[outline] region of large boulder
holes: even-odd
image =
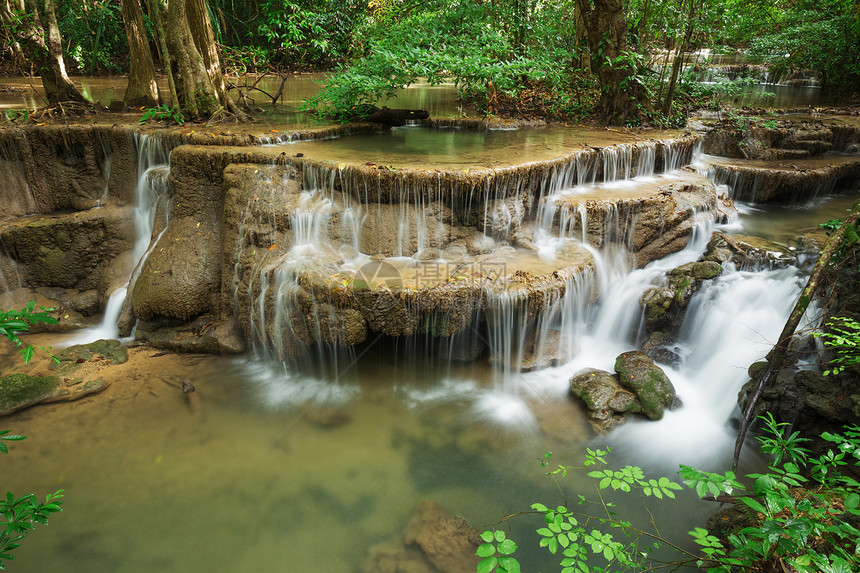
[[[720,263],[713,260],[704,260],[685,264],[668,272],[662,285],[652,287],[645,291],[640,299],[640,306],[645,309],[646,334],[658,331],[669,333],[675,333],[682,322],[684,311],[687,307],[694,293],[698,291],[704,280],[712,279],[719,275],[723,269]]]
[[[570,380],[570,395],[583,401],[589,412],[589,420],[593,427],[599,432],[607,431],[625,422],[628,415],[642,412],[642,408],[635,394],[623,388],[620,384],[617,376],[605,371],[594,369],[585,369],[575,374]]]
[[[673,385],[662,369],[646,354],[640,351],[631,351],[619,355],[616,360],[615,369],[621,386],[633,392],[637,397],[641,405],[642,413],[652,420],[658,420],[662,418],[666,409],[670,409],[675,405],[676,393]]]

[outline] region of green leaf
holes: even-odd
[[[494,537],[497,542],[501,542],[505,540],[506,538],[506,534],[501,530],[497,530],[493,532]]]
[[[478,564],[477,569],[477,573],[488,573],[492,572],[495,568],[498,562],[497,558],[493,556],[481,560]]]
[[[498,550],[500,554],[506,555],[510,555],[514,553],[517,549],[517,545],[513,540],[509,539],[504,539],[498,546]]]
[[[851,509],[857,509],[860,504],[860,494],[852,493],[846,496],[844,503],[846,508]]]
[[[493,541],[494,537],[493,536],[493,532],[488,530],[481,533],[480,537],[481,537],[483,541],[488,542],[488,543]]]
[[[756,511],[768,515],[768,510],[759,502],[756,499],[748,497],[741,497],[740,501],[745,504],[752,509]]]
[[[485,543],[480,545],[476,551],[476,555],[480,557],[488,557],[494,555],[496,551],[495,546],[491,543]]]
[[[514,558],[505,556],[499,558],[499,563],[500,567],[504,567],[509,573],[520,573],[521,570],[519,562]]]

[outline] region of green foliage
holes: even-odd
[[[831,367],[823,372],[825,376],[838,374],[847,368],[860,364],[860,323],[848,317],[832,317],[826,324],[828,330],[812,333],[815,337],[823,339],[826,347],[835,352],[836,356],[830,360]]]
[[[244,64],[244,71],[253,71],[271,65],[298,68],[328,69],[346,60],[350,53],[354,30],[366,16],[369,4],[355,0],[264,0],[260,2],[251,0],[209,0],[210,16],[217,38],[233,64]]]
[[[805,440],[768,414],[762,417],[765,434],[758,438],[763,452],[773,460],[766,472],[746,475],[751,486],[741,482],[733,472],[713,473],[682,465],[680,473],[686,485],[700,496],[732,501],[746,508],[749,524],[721,539],[699,526],[689,533],[700,550],[699,554],[691,552],[662,537],[653,518],[648,526],[640,527],[622,519],[604,495],[611,491],[639,494],[650,516],[646,499],[673,500],[682,486],[666,477],[647,478],[638,466],[608,469],[605,457],[611,450],[587,450],[585,466],[599,466],[586,474],[593,480],[596,500],[578,494],[575,509],[565,505],[553,507],[540,503],[532,504],[530,513],[541,514],[542,522],[536,530],[539,546],[562,558],[559,564],[561,573],[645,570],[661,566],[675,567],[693,563],[712,572],[730,572],[738,570],[777,570],[781,563],[791,570],[810,573],[819,571],[846,572],[860,569],[860,533],[853,524],[860,515],[860,482],[839,472],[839,468],[860,461],[860,426],[849,427],[841,434],[824,433],[822,437],[836,446],[824,455],[811,459],[809,450],[801,446]],[[509,571],[510,560],[502,569],[501,557],[511,557],[516,545],[508,542],[506,535],[495,528],[482,534],[483,543],[477,552],[482,559],[478,572]],[[660,546],[668,546],[677,553],[677,559],[671,563],[652,559],[652,551]],[[546,474],[554,480],[573,468],[560,466]],[[592,515],[583,509],[587,504],[596,505],[602,510]],[[548,465],[550,453],[541,460],[542,467]]]
[[[815,70],[821,75],[822,85],[848,91],[860,87],[860,23],[851,0],[826,0],[815,2],[806,0],[790,4],[775,13],[775,20],[766,28],[767,32],[755,34],[749,40],[753,53],[765,56],[774,63],[774,70],[778,75],[805,70]]]
[[[165,104],[164,104],[151,108],[145,108],[144,113],[139,120],[139,124],[145,124],[148,120],[152,119],[156,121],[165,121],[169,123],[174,123],[178,125],[183,125],[185,120],[183,115],[178,107],[171,108]]]
[[[484,531],[480,536],[484,542],[477,550],[476,555],[482,558],[477,567],[478,573],[489,573],[493,571],[500,573],[520,573],[520,566],[517,560],[512,556],[518,548],[513,540],[507,539],[504,531]]]
[[[128,54],[127,36],[123,24],[120,3],[109,0],[100,0],[85,2],[78,0],[58,0],[57,5],[58,22],[64,42],[64,54],[80,73],[94,74],[107,72],[115,73],[126,69]]]
[[[25,123],[30,120],[30,115],[34,111],[28,108],[26,108],[19,110],[11,110],[3,112],[6,120],[10,123],[17,123],[15,122]]]
[[[24,345],[16,333],[29,329],[31,325],[39,323],[55,324],[59,321],[47,313],[56,309],[41,307],[41,312],[35,312],[35,302],[31,301],[20,311],[13,310],[0,312],[0,335],[5,337],[19,347],[27,363],[32,359],[35,351],[34,347],[30,345]],[[56,356],[53,360],[57,361]]]
[[[5,562],[16,558],[9,553],[20,546],[19,542],[34,530],[36,524],[47,525],[50,514],[61,511],[63,489],[47,495],[42,504],[34,494],[28,494],[18,497],[8,491],[4,498],[0,498],[0,514],[4,521],[0,522],[0,570],[5,570]],[[8,454],[7,446],[2,441],[20,441],[27,437],[19,435],[7,435],[9,431],[0,431],[0,452]]]
[[[431,85],[453,80],[463,99],[473,101],[480,110],[491,111],[503,97],[513,97],[526,88],[542,85],[550,92],[569,93],[576,83],[571,72],[575,51],[572,41],[572,30],[564,27],[571,19],[562,6],[550,5],[529,12],[529,34],[526,39],[519,27],[511,27],[513,4],[443,3],[436,1],[407,9],[396,4],[383,4],[356,31],[354,47],[358,59],[332,76],[318,95],[307,102],[305,108],[329,117],[351,118],[420,78],[426,78]],[[561,108],[571,104],[571,100],[562,98],[556,106]]]
[[[809,461],[809,451],[799,446],[802,440],[794,433],[784,432],[788,424],[775,422],[769,414],[764,419],[768,435],[759,438],[763,451],[776,455],[767,472],[747,475],[753,480],[751,490],[732,482],[729,488],[721,479],[713,479],[714,475],[688,468],[681,471],[690,484],[708,483],[707,491],[731,494],[749,509],[753,525],[732,532],[724,544],[698,530],[692,534],[708,559],[702,562],[712,571],[732,571],[735,566],[765,569],[783,562],[799,572],[836,571],[854,571],[860,567],[860,532],[851,524],[852,516],[860,516],[860,482],[835,470],[851,461],[856,464],[860,459],[860,428],[853,426],[840,435],[826,433],[821,437],[836,444],[837,448]]]

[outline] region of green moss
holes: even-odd
[[[58,383],[59,379],[53,376],[43,377],[34,377],[23,374],[13,374],[0,378],[0,416],[13,412],[30,403],[36,402],[50,395]]]
[[[675,302],[680,306],[682,306],[685,298],[685,293],[688,287],[693,283],[693,279],[689,277],[684,277],[678,285],[675,291]]]
[[[70,372],[77,369],[79,360],[85,361],[97,356],[107,359],[113,364],[121,364],[127,361],[128,357],[128,352],[126,347],[121,344],[118,340],[99,340],[88,344],[71,346],[56,355],[60,363],[60,370],[66,372]]]

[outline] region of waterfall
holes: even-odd
[[[156,216],[159,209],[163,214],[161,234],[167,227],[168,209],[166,205],[170,147],[160,138],[141,134],[135,134],[135,141],[138,154],[137,169],[137,200],[134,211],[134,220],[136,235],[132,257],[132,272],[127,279],[109,294],[102,321],[98,326],[78,331],[63,344],[84,344],[101,339],[114,339],[118,337],[118,324],[125,300],[132,288],[145,258],[160,236],[153,238]]]
[[[14,290],[21,287],[22,284],[17,262],[10,256],[4,241],[0,237],[0,295]]]
[[[747,367],[765,356],[777,339],[801,289],[803,282],[796,268],[752,272],[735,270],[730,265],[721,276],[706,283],[690,302],[678,339],[681,363],[675,368],[664,367],[675,387],[682,404],[679,409],[668,411],[661,421],[624,425],[613,434],[612,441],[626,450],[635,451],[666,468],[674,468],[681,462],[708,469],[729,466],[736,432],[728,423],[737,406],[736,399],[741,388],[748,379]]]

